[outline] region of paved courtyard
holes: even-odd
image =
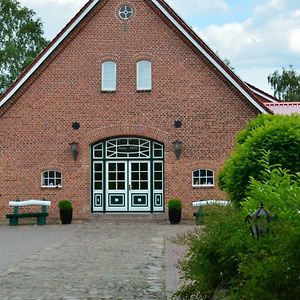
[[[174,265],[179,256],[184,252],[184,248],[171,242],[170,238],[178,233],[184,232],[195,227],[191,225],[173,225],[141,222],[135,223],[94,221],[86,223],[67,225],[51,225],[43,226],[31,225],[12,227],[0,224],[0,299],[18,300],[39,299],[115,299],[170,299],[171,294],[175,291],[178,283],[178,273]]]

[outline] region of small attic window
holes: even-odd
[[[124,20],[127,20],[131,18],[133,14],[133,10],[130,6],[126,5],[122,6],[119,10],[119,17]]]

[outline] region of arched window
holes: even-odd
[[[214,186],[214,171],[206,169],[199,169],[193,171],[193,187],[201,187],[210,186]]]
[[[41,174],[41,187],[44,187],[57,188],[62,186],[62,178],[61,173],[57,171],[47,170],[48,171],[43,171]]]
[[[152,66],[150,61],[143,60],[138,62],[137,63],[137,90],[151,90],[152,88]]]
[[[116,63],[112,61],[107,61],[102,63],[102,91],[116,91]]]

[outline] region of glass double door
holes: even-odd
[[[151,210],[150,199],[150,161],[106,161],[106,212],[147,212]]]

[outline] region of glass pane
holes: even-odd
[[[200,184],[202,185],[206,185],[206,178],[200,178]]]
[[[147,190],[148,188],[148,181],[144,181],[140,183],[140,189],[143,190]]]
[[[55,182],[54,179],[50,178],[49,181],[49,186],[55,186]]]
[[[207,176],[212,177],[213,177],[213,171],[208,170],[207,172]]]
[[[118,171],[125,171],[125,164],[123,163],[119,164],[118,165]]]
[[[116,190],[116,182],[111,181],[110,183],[109,181],[109,189],[114,190]]]
[[[162,157],[162,151],[160,150],[154,150],[154,157]]]
[[[213,185],[213,178],[209,178],[211,177],[207,178],[207,184],[209,185]]]
[[[94,184],[96,190],[102,190],[102,182],[95,182],[95,186]]]
[[[102,164],[95,164],[95,171],[102,171]]]
[[[154,179],[157,180],[162,180],[162,173],[160,172],[155,172]]]
[[[54,171],[50,171],[49,173],[49,177],[51,178],[55,178],[54,177],[55,172]]]
[[[43,178],[42,185],[44,186],[48,186],[48,179],[47,178]]]
[[[131,170],[134,171],[139,171],[139,164],[137,163],[132,163],[131,166]]]
[[[206,177],[206,170],[200,170],[200,176],[202,177]]]
[[[162,190],[162,182],[155,182],[154,185],[154,189],[157,190]]]
[[[95,180],[100,180],[101,182],[102,178],[102,173],[95,173]]]
[[[109,173],[109,178],[107,179],[112,180],[116,180],[116,173]]]
[[[102,150],[95,150],[94,156],[97,158],[102,158]]]
[[[124,182],[125,178],[125,173],[123,172],[119,172],[117,175],[117,179],[119,180],[123,180]]]
[[[99,150],[102,149],[102,143],[96,146],[95,145],[95,149]]]
[[[158,162],[160,163],[154,163],[154,170],[157,171],[162,171],[162,163]]]
[[[132,181],[131,184],[131,189],[134,190],[139,190],[139,182],[135,181]]]
[[[198,178],[194,178],[193,181],[193,185],[198,186],[199,184],[199,179]]]
[[[129,144],[132,145],[139,145],[139,140],[137,139],[129,139]]]
[[[60,172],[56,172],[56,178],[61,178],[61,173]]]
[[[140,179],[143,180],[148,180],[148,172],[141,172],[140,175]]]
[[[131,175],[131,179],[134,180],[139,180],[139,172],[132,172]]]
[[[200,170],[197,170],[193,172],[193,176],[196,177],[200,177]]]
[[[117,187],[118,190],[125,190],[125,182],[118,182]]]
[[[63,185],[62,184],[62,183],[61,179],[57,179],[56,181],[56,185],[59,186]]]
[[[146,163],[141,163],[140,166],[140,171],[148,171],[148,164]]]
[[[115,171],[116,169],[116,164],[114,163],[110,163],[109,166],[109,171]]]

